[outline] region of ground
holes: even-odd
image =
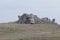
[[[60,40],[60,25],[54,24],[24,24],[10,23],[0,23],[0,40]]]

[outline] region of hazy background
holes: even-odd
[[[0,23],[4,22],[15,21],[18,19],[17,16],[22,14],[23,13],[31,13],[35,14],[39,17],[42,18],[43,17],[47,17],[53,19],[51,18],[56,18],[56,22],[60,23],[60,19],[59,21],[60,17],[60,0],[0,0]]]

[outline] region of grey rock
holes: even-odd
[[[24,13],[22,16],[18,15],[18,19],[17,23],[28,24],[35,24],[46,23],[53,23],[54,24],[55,23],[55,19],[51,19],[53,20],[51,21],[52,20],[46,17],[42,18],[37,17],[36,15]]]
[[[55,23],[55,19],[52,19],[52,23]]]

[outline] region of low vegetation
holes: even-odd
[[[24,24],[10,23],[1,23],[0,26],[0,40],[59,40],[60,38],[60,25],[54,24]]]

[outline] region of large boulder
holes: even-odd
[[[26,14],[25,12],[22,16],[18,16],[18,20],[17,23],[23,23],[27,24],[32,23],[34,24],[35,23],[34,18],[35,17],[31,14]]]
[[[51,23],[51,20],[49,18],[45,17],[41,19],[43,23]]]

